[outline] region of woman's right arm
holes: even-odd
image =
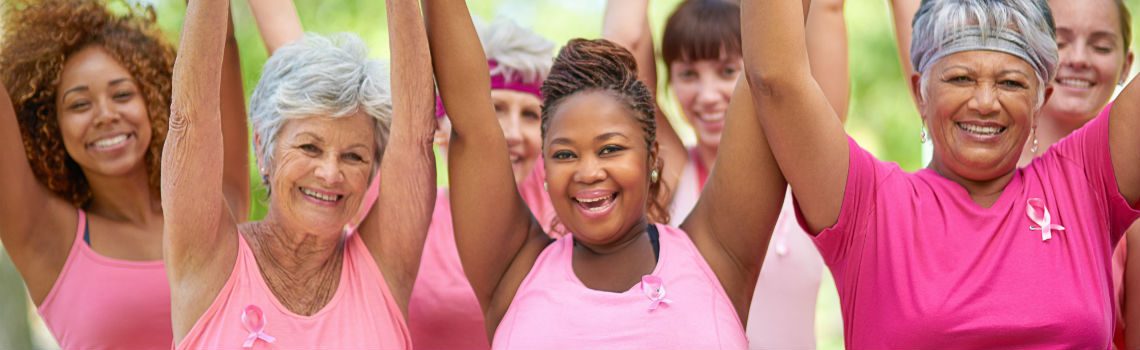
[[[449,149],[450,198],[456,242],[466,275],[487,317],[488,329],[494,329],[518,287],[541,251],[549,241],[519,194],[510,166],[506,142],[491,101],[489,72],[486,59],[465,3],[457,0],[424,0],[424,6],[433,65],[441,97],[453,126]]]
[[[303,28],[292,0],[248,0],[251,11],[269,55],[282,46],[300,38],[303,34]]]
[[[188,5],[177,57],[174,65],[171,116],[162,158],[162,203],[164,214],[164,258],[171,287],[172,318],[175,341],[180,341],[212,302],[228,278],[236,259],[238,238],[235,221],[223,196],[223,145],[221,136],[220,94],[223,55],[229,6],[227,0],[193,0]]]
[[[848,141],[843,126],[822,90],[813,78],[806,51],[803,2],[789,0],[745,0],[742,4],[742,33],[747,33],[743,43],[745,70],[754,103],[760,108],[758,116],[773,153],[798,203],[810,233],[815,234],[837,223],[844,195],[849,165]]]
[[[11,200],[0,201],[0,240],[24,279],[34,303],[38,306],[50,291],[63,267],[75,237],[78,220],[76,208],[66,201],[56,196],[38,182],[29,164],[12,101],[5,88],[0,82],[0,175],[3,179],[0,183],[0,188]]]

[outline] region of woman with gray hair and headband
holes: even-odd
[[[1140,87],[1129,83],[1115,104],[1080,130],[1055,145],[1023,169],[1016,166],[1026,141],[1034,133],[1040,108],[1049,97],[1058,59],[1052,16],[1043,0],[924,0],[915,16],[911,58],[917,70],[910,81],[935,151],[930,167],[912,173],[901,171],[897,165],[879,161],[846,135],[809,72],[804,45],[801,1],[745,1],[742,13],[745,32],[766,34],[745,39],[745,68],[756,104],[768,110],[759,117],[780,167],[791,186],[804,228],[811,233],[837,283],[844,316],[847,348],[926,348],[952,345],[957,348],[1109,348],[1113,329],[1110,271],[1111,251],[1128,226],[1140,216]]]
[[[368,59],[363,39],[349,34],[328,37],[308,36],[280,47],[268,61],[252,97],[250,108],[261,175],[270,190],[266,219],[243,224],[227,213],[221,197],[219,124],[217,90],[224,18],[229,3],[224,0],[190,1],[175,69],[170,124],[163,160],[164,255],[170,281],[175,349],[264,348],[410,348],[410,339],[405,319],[434,200],[434,162],[431,148],[433,91],[430,61],[421,59],[429,54],[416,0],[388,0],[387,8],[393,63],[392,91],[382,63]],[[343,230],[357,215],[371,177],[379,177],[380,200],[356,230]]]

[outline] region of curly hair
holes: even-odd
[[[9,0],[3,6],[4,33],[0,43],[0,78],[10,91],[24,143],[26,155],[36,177],[52,192],[79,207],[87,206],[92,196],[89,185],[79,166],[65,150],[57,116],[57,92],[63,66],[71,55],[87,46],[98,45],[125,67],[138,84],[146,104],[153,135],[144,159],[152,192],[159,196],[160,157],[166,134],[172,86],[171,82],[175,50],[164,38],[157,24],[153,7],[141,7],[123,2],[123,15],[115,15],[108,8],[108,3],[102,0]]]
[[[647,87],[637,78],[637,64],[631,53],[625,49],[605,39],[590,40],[578,38],[570,40],[566,46],[561,49],[552,66],[550,73],[540,89],[543,97],[541,128],[541,133],[545,144],[552,115],[567,98],[581,92],[605,91],[620,101],[634,113],[644,132],[644,140],[648,149],[652,150],[656,144],[655,102]],[[653,223],[666,223],[670,220],[666,200],[669,195],[669,189],[660,181],[650,181],[649,198],[647,205],[647,219]],[[655,157],[651,151],[648,160],[654,170],[660,172],[663,167],[661,158]]]

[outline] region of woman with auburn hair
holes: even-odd
[[[1022,169],[1017,167],[1022,150],[1039,121],[1040,110],[1054,91],[1048,84],[1057,73],[1058,56],[1051,11],[1043,1],[923,0],[915,16],[910,58],[917,72],[910,77],[911,87],[935,150],[930,166],[915,173],[902,172],[896,165],[878,161],[845,134],[826,103],[826,99],[809,75],[803,31],[792,25],[803,20],[796,1],[780,1],[746,1],[741,10],[746,33],[765,33],[745,40],[744,58],[755,104],[765,107],[759,118],[793,193],[803,226],[812,236],[835,277],[843,309],[847,348],[926,348],[950,345],[960,348],[1109,348],[1113,330],[1111,249],[1140,214],[1140,104],[1140,87],[1131,82],[1114,105]]]
[[[457,243],[463,267],[482,308],[493,348],[603,347],[636,348],[684,347],[746,348],[743,324],[785,186],[773,162],[747,97],[732,105],[722,151],[736,160],[717,164],[701,201],[679,230],[662,224],[669,220],[662,183],[664,165],[657,141],[653,98],[638,77],[636,61],[629,52],[606,40],[573,39],[560,52],[541,90],[544,102],[542,124],[545,187],[565,234],[553,241],[530,212],[514,184],[506,143],[490,102],[490,82],[466,5],[455,1],[427,1],[425,8],[437,80],[454,129],[449,149],[452,210]]]
[[[670,205],[671,225],[680,224],[694,206],[716,159],[725,124],[725,114],[742,69],[739,0],[686,0],[677,6],[665,24],[661,54],[667,73],[666,85],[673,94],[685,119],[695,132],[696,144],[687,150],[681,149],[677,158],[665,173],[680,173],[666,178],[674,189]],[[823,262],[808,236],[797,226],[788,191],[785,199],[757,285],[746,326],[750,349],[816,348],[815,326],[816,304],[823,272]],[[823,89],[839,118],[845,120],[849,87],[846,32],[842,0],[816,0],[809,5],[806,24],[812,73]],[[655,55],[647,16],[648,0],[610,0],[607,5],[602,35],[630,49],[638,60],[640,77],[653,91],[657,84]],[[658,107],[659,140],[677,138],[662,110]]]
[[[108,10],[108,3],[96,0],[48,0],[44,1],[11,1],[3,4],[4,35],[0,45],[0,78],[10,94],[4,96],[0,114],[0,189],[13,199],[0,204],[0,237],[25,282],[38,311],[63,349],[148,349],[170,347],[170,290],[162,260],[163,211],[160,205],[159,170],[169,111],[174,50],[159,31],[153,9],[128,5],[117,15]],[[225,196],[235,215],[244,216],[248,206],[248,181],[245,119],[236,47],[231,35],[227,42],[221,107],[225,116]]]
[[[164,151],[163,206],[167,211],[164,255],[170,272],[175,349],[260,348],[409,348],[411,344],[405,319],[434,199],[434,167],[431,143],[434,128],[431,68],[423,26],[415,0],[389,0],[386,5],[392,53],[392,67],[368,58],[367,46],[354,34],[308,35],[277,48],[267,62],[249,103],[260,174],[269,191],[268,212],[262,221],[242,223],[227,212],[220,181],[222,144],[214,137],[220,128],[219,101],[212,93],[221,83],[218,74],[222,53],[220,20],[215,14],[226,12],[226,0],[197,0],[190,3],[181,42],[183,54],[175,65],[171,125]],[[378,177],[379,200],[357,228],[352,228],[372,177]]]

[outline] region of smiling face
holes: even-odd
[[[139,87],[126,68],[99,46],[87,46],[69,57],[63,67],[57,92],[56,110],[64,145],[69,155],[80,167],[87,176],[97,175],[118,176],[133,171],[146,171],[144,160],[152,135],[146,104]]]
[[[577,240],[585,244],[602,245],[620,242],[646,225],[646,205],[648,201],[650,152],[646,144],[646,135],[632,111],[607,92],[593,91],[578,93],[565,99],[551,117],[544,153],[548,191],[558,217]]]
[[[919,93],[919,109],[930,130],[934,145],[934,156],[930,166],[944,175],[948,174],[973,181],[988,181],[1009,173],[1015,168],[1025,143],[1033,127],[1035,110],[1039,100],[1039,84],[1034,71],[1028,63],[1012,55],[989,51],[967,51],[949,55],[935,62],[927,71],[925,77],[912,76],[912,88],[920,92],[921,79],[926,81],[925,93]]]
[[[678,60],[671,63],[670,72],[670,85],[688,122],[692,125],[700,145],[715,149],[719,146],[729,102],[743,66],[743,59],[738,56],[729,56],[716,60],[708,59],[693,61]]]
[[[1127,75],[1132,56],[1124,46],[1119,15],[1113,0],[1053,0],[1048,2],[1056,15],[1057,41],[1061,62],[1055,82],[1055,93],[1043,110],[1045,116],[1070,119],[1083,122],[1095,116],[1111,98],[1118,83]]]
[[[540,121],[541,109],[541,100],[534,94],[505,89],[494,89],[491,95],[493,104],[509,148],[509,153],[516,184],[522,182],[533,170],[535,163],[542,153],[541,125]]]
[[[356,115],[341,118],[311,117],[286,121],[279,132],[273,159],[274,167],[269,174],[272,191],[269,211],[297,229],[312,233],[335,232],[339,234],[341,229],[358,211],[372,172],[375,149],[374,126],[372,118],[359,111]]]

